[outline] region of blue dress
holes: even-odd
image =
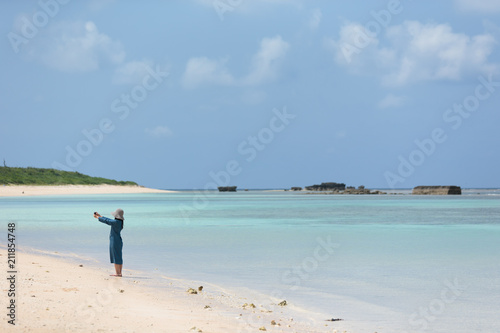
[[[99,217],[98,220],[103,223],[110,225],[111,227],[109,239],[110,239],[110,245],[109,249],[110,253],[110,259],[111,263],[122,265],[123,263],[122,254],[123,242],[121,236],[121,232],[123,225],[123,221],[118,219],[112,219],[105,217]]]

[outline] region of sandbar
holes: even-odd
[[[51,186],[35,185],[10,185],[0,186],[0,197],[23,196],[54,195],[67,195],[90,194],[117,194],[140,193],[170,193],[175,191],[173,191],[154,189],[140,186],[116,185],[55,185]]]

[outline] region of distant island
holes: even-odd
[[[93,177],[77,172],[71,172],[51,169],[28,167],[27,168],[2,166],[4,167],[0,167],[0,184],[7,185],[104,185],[138,186],[137,183],[130,181],[120,181],[98,177]]]

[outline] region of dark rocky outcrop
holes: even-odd
[[[319,185],[314,185],[305,187],[306,190],[311,191],[344,191],[346,187],[347,186],[343,183],[328,182],[326,183],[322,183]]]
[[[414,188],[413,189],[412,194],[415,195],[461,195],[462,193],[461,187],[457,186],[418,186]]]
[[[387,194],[386,192],[378,191],[372,191],[369,189],[367,189],[362,185],[357,188],[350,186],[346,187],[345,183],[323,183],[320,185],[314,185],[305,187],[305,189],[309,191],[320,192],[324,192],[324,194],[357,194],[355,195],[362,194]]]
[[[236,192],[237,186],[220,186],[222,187],[218,187],[219,192]]]
[[[378,191],[379,190],[373,191],[372,191],[369,189],[367,189],[363,186],[359,186],[357,189],[353,187],[349,187],[344,191],[340,194],[387,194],[386,192]]]
[[[294,191],[302,191],[302,187],[291,187],[291,190]]]

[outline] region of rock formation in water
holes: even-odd
[[[314,185],[305,187],[306,190],[311,191],[344,191],[346,187],[347,186],[343,183],[328,182],[326,183],[322,183],[319,185]]]
[[[236,192],[237,186],[220,186],[222,187],[218,187],[219,192]]]
[[[329,182],[331,183],[323,183],[320,185],[314,185],[305,187],[306,190],[316,192],[324,192],[324,194],[383,194],[387,194],[386,192],[378,191],[372,191],[369,189],[367,189],[362,185],[357,188],[350,186],[346,187],[345,183],[335,183]]]
[[[461,187],[457,186],[418,186],[414,188],[413,189],[412,194],[415,195],[461,195],[462,193]]]

